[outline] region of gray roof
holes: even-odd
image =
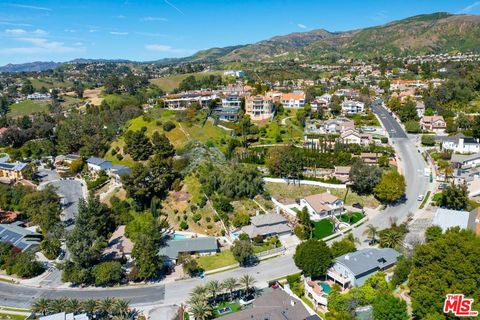
[[[462,229],[469,229],[475,231],[476,229],[476,225],[475,221],[476,215],[476,210],[471,212],[447,209],[443,208],[439,208],[435,213],[432,224],[439,226],[445,231],[450,228],[455,227],[459,227]]]
[[[383,269],[392,265],[395,263],[400,255],[396,250],[388,248],[376,249],[378,248],[368,248],[343,255],[335,259],[336,263],[340,263],[346,267],[357,277],[366,273]]]
[[[14,171],[21,171],[27,167],[27,164],[22,162],[16,161],[18,162],[10,163],[4,163],[6,162],[0,163],[0,168],[5,170]]]
[[[287,223],[287,221],[282,215],[273,213],[268,213],[270,214],[260,214],[252,217],[251,220],[251,224],[252,224],[258,227],[262,226],[278,224],[285,223]]]
[[[111,161],[104,159],[96,157],[91,157],[86,160],[87,163],[100,166],[101,165],[107,162],[110,163],[111,163]]]
[[[451,158],[451,162],[456,163],[463,163],[478,159],[480,159],[480,153],[476,153],[478,154],[465,155],[459,154],[453,154]]]
[[[222,320],[300,320],[304,320],[311,316],[299,299],[291,296],[282,289],[275,289],[269,292],[264,293],[253,302],[252,307],[230,314],[221,317]]]
[[[251,238],[253,238],[259,235],[262,236],[269,236],[280,235],[284,234],[291,233],[291,228],[285,223],[278,223],[280,224],[270,225],[266,225],[258,227],[254,225],[253,224],[242,227],[241,231],[245,233]]]
[[[125,175],[130,175],[131,171],[130,167],[123,165],[113,165],[112,170],[112,172],[120,176]]]
[[[38,246],[42,238],[41,234],[31,231],[19,226],[16,222],[11,224],[0,224],[0,241],[9,243],[23,251],[28,249],[33,248]]]
[[[175,240],[171,239],[166,241],[165,245],[160,248],[159,253],[160,256],[165,256],[171,259],[177,259],[178,253],[188,252],[203,252],[207,251],[213,252],[218,251],[218,243],[216,238],[212,237],[199,237],[197,238],[191,238]]]

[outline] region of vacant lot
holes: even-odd
[[[100,105],[104,98],[102,97],[100,97],[100,95],[102,91],[100,88],[95,88],[97,89],[88,89],[84,91],[84,97],[87,101],[88,102],[93,105],[98,106]]]
[[[25,115],[29,115],[33,113],[41,112],[45,112],[48,111],[49,100],[41,101],[24,100],[24,101],[10,105],[10,108],[9,115],[13,118],[21,117]]]
[[[62,82],[52,78],[48,77],[45,77],[41,78],[31,78],[30,80],[35,90],[40,90],[43,86],[47,89],[58,88],[67,88],[72,86],[72,82],[70,81],[64,81]]]
[[[206,77],[212,75],[221,75],[224,73],[220,71],[212,71],[210,72],[202,72],[183,74],[174,75],[155,79],[150,80],[150,82],[156,85],[166,92],[170,92],[177,88],[181,81],[182,81],[189,76],[193,75],[198,79]]]

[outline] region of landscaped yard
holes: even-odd
[[[214,255],[210,255],[200,256],[197,260],[199,266],[205,271],[212,270],[232,265],[239,263],[235,259],[231,251],[227,250],[221,252]]]
[[[214,316],[217,317],[224,315],[230,314],[237,311],[241,309],[241,307],[239,303],[233,302],[221,302],[218,306],[218,307],[214,309]],[[224,310],[223,314],[219,311]]]
[[[332,222],[327,219],[322,219],[322,220],[315,222],[313,222],[314,227],[313,232],[313,237],[317,239],[322,239],[328,236],[333,234],[333,227]]]
[[[364,216],[361,212],[353,212],[352,214],[351,212],[351,217],[346,213],[341,215],[338,217],[340,221],[348,223],[353,224],[361,220]]]
[[[14,118],[21,117],[25,115],[29,115],[33,113],[41,112],[45,112],[48,111],[48,105],[50,101],[49,100],[41,101],[24,100],[24,101],[10,105],[10,110],[8,114],[10,117]]]

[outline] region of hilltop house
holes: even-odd
[[[352,100],[347,100],[342,103],[342,113],[346,115],[355,115],[353,114],[363,113],[365,109],[365,105],[363,102]]]
[[[8,183],[24,179],[24,173],[28,167],[28,164],[21,162],[17,161],[17,162],[10,163],[6,162],[0,162],[0,181]]]
[[[349,129],[341,133],[340,137],[343,143],[350,144],[367,145],[371,144],[373,140],[371,135],[367,134],[363,134],[354,129]]]
[[[339,283],[343,288],[356,286],[360,286],[371,276],[379,271],[384,270],[394,265],[400,255],[396,250],[389,248],[378,249],[376,248],[366,248],[337,257],[333,266],[327,270],[327,277]]]
[[[106,171],[112,169],[113,166],[111,161],[104,159],[95,157],[91,157],[86,160],[86,161],[88,169],[94,171],[98,172],[99,171]]]
[[[451,151],[455,153],[467,154],[480,153],[480,145],[477,139],[469,137],[464,137],[466,136],[460,134],[452,137],[439,137],[438,140],[442,141],[441,146],[442,151],[446,150]]]
[[[324,193],[308,196],[300,200],[299,206],[302,208],[306,207],[310,215],[311,220],[316,221],[320,220],[329,216],[342,214],[344,211],[344,202],[340,199],[333,195],[325,191]]]
[[[303,107],[305,103],[305,93],[302,91],[295,91],[292,93],[283,93],[281,96],[281,102],[284,108],[303,108]]]
[[[446,123],[443,117],[444,116],[423,116],[421,119],[420,123],[422,130],[429,131],[439,132],[443,132],[446,128]]]
[[[251,238],[258,236],[264,237],[275,236],[289,235],[292,231],[287,221],[283,216],[279,214],[270,213],[268,214],[260,214],[253,217],[252,216],[250,225],[242,227],[241,231],[247,234]]]
[[[355,129],[355,125],[353,120],[346,118],[340,117],[334,119],[328,120],[323,123],[323,126],[326,133],[341,133],[348,130]]]
[[[262,121],[269,120],[273,117],[274,113],[274,106],[272,98],[268,98],[264,96],[256,95],[258,96],[246,97],[245,107],[246,109],[245,113],[250,117],[252,121]]]
[[[40,233],[34,232],[20,226],[22,222],[16,222],[9,224],[0,224],[0,241],[8,243],[19,249],[23,251],[30,249],[33,250],[37,250],[43,237]]]

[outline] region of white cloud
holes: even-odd
[[[40,29],[37,29],[33,31],[32,34],[39,36],[44,36],[48,34],[48,32],[44,30]]]
[[[84,44],[81,42],[77,42],[72,45],[78,46],[82,46]]]
[[[145,21],[168,21],[168,19],[167,18],[159,17],[153,17],[149,16],[142,19]]]
[[[90,34],[91,33],[94,33],[98,31],[95,29],[89,29]]]
[[[35,6],[30,5],[16,4],[11,4],[11,6],[19,8],[22,8],[35,10],[48,11],[52,11],[52,9],[51,8]]]
[[[456,13],[460,14],[464,14],[469,13],[477,9],[480,5],[480,1],[477,1],[465,7],[458,12]]]
[[[164,2],[174,9],[182,14],[183,14],[185,13],[173,4],[167,0],[164,0]]]
[[[17,38],[18,41],[24,42],[30,44],[30,46],[3,48],[0,49],[0,54],[28,54],[51,53],[64,53],[81,52],[86,49],[77,47],[77,48],[66,46],[62,42],[50,41],[46,39],[40,38]]]
[[[143,36],[156,37],[165,37],[168,35],[159,33],[143,32],[135,32],[135,34]]]
[[[300,23],[296,25],[299,26],[297,27],[304,29],[308,28],[307,27],[306,25]]]
[[[130,34],[127,32],[123,32],[111,31],[109,32],[111,35],[115,35],[124,36]]]
[[[18,28],[19,29],[6,29],[4,33],[10,36],[21,36],[26,34],[27,32],[26,30]]]
[[[74,29],[64,29],[64,32],[71,33],[76,33],[76,30]]]
[[[0,21],[0,25],[16,26],[19,27],[27,27],[31,26],[30,24],[22,23],[16,23],[5,21]]]
[[[146,45],[145,48],[150,51],[160,52],[165,53],[186,54],[194,52],[194,50],[178,48],[174,48],[170,46],[166,45],[158,44],[149,44],[151,45]]]

